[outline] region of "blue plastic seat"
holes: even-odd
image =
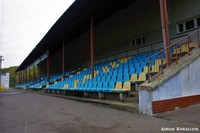
[[[101,90],[98,91],[100,92],[106,92],[106,91],[108,87],[108,82],[103,82],[103,84]]]
[[[146,66],[147,65],[146,62],[141,62],[140,65],[142,68]]]
[[[130,76],[129,75],[125,75],[123,79],[123,82],[125,82],[130,80]]]
[[[123,76],[122,75],[118,75],[117,78],[116,82],[117,81],[118,82],[122,82],[123,80]]]
[[[142,72],[142,68],[140,67],[138,68],[136,68],[136,74],[140,74]]]
[[[135,72],[135,68],[129,68],[129,70],[130,74],[134,74]]]
[[[101,91],[102,87],[102,82],[98,82],[97,84],[97,88],[96,89],[98,92]]]

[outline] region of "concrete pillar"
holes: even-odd
[[[84,97],[87,98],[89,97],[89,93],[88,92],[84,92]]]
[[[127,101],[127,93],[119,93],[120,101],[123,102]]]
[[[105,97],[104,93],[99,92],[98,95],[99,99],[105,99]]]

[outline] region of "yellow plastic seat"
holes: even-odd
[[[146,73],[143,72],[139,74],[139,77],[137,81],[139,82],[143,82],[147,80],[146,77]]]
[[[128,62],[128,58],[126,57],[125,57],[123,62],[126,63],[124,62]]]
[[[123,86],[122,90],[125,91],[131,91],[131,85],[130,81],[126,81],[123,85]]]
[[[172,54],[176,54],[177,52],[177,54],[181,52],[181,49],[179,48],[174,48],[174,53]]]
[[[130,80],[132,82],[136,82],[137,80],[137,74],[132,74]]]
[[[74,84],[74,87],[70,89],[76,89],[77,88],[77,84]]]
[[[158,66],[153,65],[151,71],[152,72],[159,72],[159,70]]]
[[[150,73],[150,67],[146,66],[143,68],[143,72],[145,73],[148,73],[148,68]]]
[[[160,59],[156,59],[155,61],[155,65],[159,66],[160,65],[162,64],[162,60]]]
[[[188,44],[182,44],[181,47],[181,52],[187,52],[185,53],[189,52]]]
[[[117,82],[115,86],[115,89],[113,90],[121,90],[122,88],[122,82]]]
[[[190,43],[189,46],[190,49],[196,48],[196,43]]]
[[[119,64],[116,64],[115,67],[119,67]]]
[[[64,87],[61,89],[68,89],[68,84],[64,84]]]

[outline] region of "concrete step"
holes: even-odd
[[[129,97],[131,98],[132,97],[138,98],[138,91],[133,91],[129,93]]]
[[[139,98],[135,97],[131,97],[127,98],[127,101],[125,102],[134,103],[138,104],[139,102]]]

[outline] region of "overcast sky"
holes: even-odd
[[[3,55],[4,59],[5,59],[2,64],[2,68],[13,66],[19,66],[22,62],[32,50],[39,42],[44,36],[56,21],[66,10],[73,2],[74,0],[1,0],[0,6],[1,13],[0,18],[1,20],[0,25],[1,30],[0,47],[0,55]]]

